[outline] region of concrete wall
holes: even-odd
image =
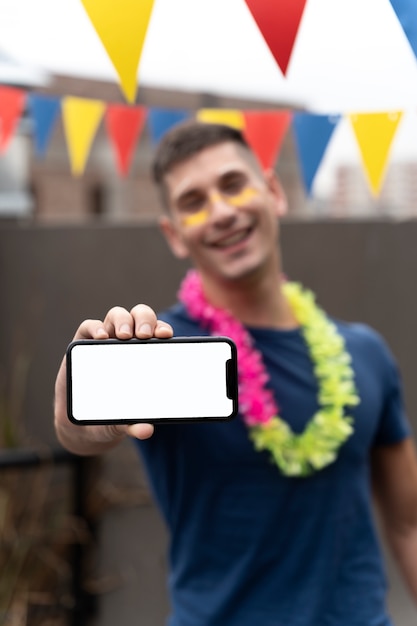
[[[60,228],[22,225],[0,225],[0,281],[1,293],[0,334],[0,378],[14,422],[20,422],[23,441],[40,446],[56,444],[52,423],[52,402],[54,378],[64,351],[80,321],[87,317],[102,318],[109,307],[117,304],[128,308],[141,301],[160,309],[174,301],[177,287],[187,265],[173,259],[155,226],[92,226]],[[417,386],[415,382],[414,348],[417,344],[417,291],[414,278],[417,265],[417,222],[286,222],[281,226],[286,275],[316,290],[320,304],[337,317],[368,322],[386,337],[402,369],[410,418],[417,433]],[[162,625],[169,606],[165,591],[165,531],[148,493],[145,480],[132,447],[127,443],[105,457],[102,473],[96,485],[102,513],[98,557],[92,572],[91,587],[100,592],[98,625],[130,626],[134,623],[155,626]],[[393,586],[390,602],[399,626],[417,624],[417,615],[390,566],[390,576]]]

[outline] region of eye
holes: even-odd
[[[187,213],[191,213],[196,212],[204,208],[206,201],[206,197],[202,194],[192,192],[194,193],[187,194],[178,200],[178,209],[182,212]]]
[[[236,194],[241,192],[247,184],[247,180],[245,176],[241,174],[234,173],[228,175],[222,179],[220,187],[221,188],[221,192],[230,196],[236,195]]]

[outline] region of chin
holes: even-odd
[[[252,282],[260,278],[268,271],[271,266],[271,257],[259,254],[243,255],[239,258],[235,257],[219,263],[217,259],[208,258],[204,261],[195,265],[202,273],[212,277],[212,279],[227,283]]]
[[[236,268],[223,268],[221,271],[217,272],[217,276],[223,280],[223,281],[236,283],[240,282],[244,283],[249,281],[251,282],[257,279],[262,275],[264,266],[259,264],[253,264],[249,265]]]

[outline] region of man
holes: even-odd
[[[66,448],[80,454],[97,454],[117,444],[125,435],[131,435],[141,452],[154,494],[171,533],[170,556],[171,626],[390,626],[385,606],[385,578],[372,516],[371,482],[382,513],[386,535],[412,593],[417,601],[417,461],[404,411],[398,375],[390,353],[381,338],[366,326],[331,322],[317,306],[310,294],[284,278],[279,245],[279,218],[286,213],[286,199],[274,172],[263,172],[239,132],[225,126],[190,123],[170,131],[161,143],[154,165],[154,176],[167,212],[160,225],[175,256],[191,258],[198,273],[188,273],[180,291],[181,302],[158,318],[150,308],[141,304],[129,311],[113,307],[104,320],[84,320],[74,338],[168,338],[173,335],[229,334],[238,345],[241,416],[228,423],[182,424],[152,425],[77,427],[67,420],[65,368],[62,364],[56,383],[56,430]]]

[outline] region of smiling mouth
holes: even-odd
[[[230,235],[230,236],[225,237],[220,240],[210,245],[218,249],[223,249],[231,247],[240,243],[246,240],[251,233],[254,227],[250,227],[245,229]]]

